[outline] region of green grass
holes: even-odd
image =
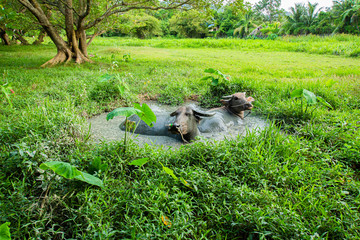
[[[360,239],[359,189],[360,147],[360,61],[353,53],[359,46],[359,37],[338,35],[324,38],[314,36],[281,38],[274,41],[264,40],[213,39],[184,39],[180,40],[158,39],[146,40],[111,38],[97,38],[89,50],[95,60],[94,64],[75,65],[71,64],[42,69],[38,67],[55,54],[55,48],[50,44],[39,46],[0,46],[0,84],[9,83],[15,94],[10,95],[13,105],[13,109],[0,92],[0,224],[9,221],[13,239],[240,239]],[[233,140],[217,142],[198,142],[168,151],[148,146],[141,148],[132,143],[124,154],[122,142],[93,144],[89,139],[89,130],[86,119],[94,115],[139,101],[155,99],[165,103],[179,105],[186,99],[211,99],[209,83],[199,80],[206,75],[203,70],[211,67],[233,77],[224,91],[245,91],[256,100],[254,112],[271,120],[271,125],[262,132]],[[54,176],[50,171],[42,172],[38,166],[45,161],[65,161],[77,166],[80,171],[91,171],[91,162],[98,159],[109,165],[108,170],[97,173],[106,186],[102,189]],[[302,115],[299,101],[290,98],[290,91],[303,87],[322,97],[334,107],[333,111],[322,106],[311,107],[308,114]],[[184,178],[188,182],[189,188],[162,171],[161,164],[173,170],[176,176]],[[121,97],[116,86],[118,78],[130,87],[130,93]],[[149,162],[140,168],[128,165],[132,160],[148,156]],[[114,79],[105,83],[98,81],[106,74],[114,75]],[[161,220],[164,215],[171,221],[171,227],[166,226]],[[130,54],[131,61],[123,61],[123,54]],[[330,80],[337,82],[331,88],[325,84]],[[334,53],[339,49],[343,49],[340,54]]]

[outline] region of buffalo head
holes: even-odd
[[[247,110],[251,110],[253,107],[252,102],[255,101],[254,98],[250,97],[246,98],[245,96],[245,92],[241,92],[231,95],[227,96],[223,96],[221,101],[225,108],[230,112],[238,116],[242,119],[244,118],[244,111]]]
[[[174,123],[169,125],[169,131],[174,134],[181,134],[182,138],[185,142],[188,142],[195,139],[196,136],[199,135],[198,124],[203,117],[209,117],[214,115],[216,113],[205,113],[197,111],[188,106],[186,107],[181,107],[169,115],[175,117],[175,119]]]

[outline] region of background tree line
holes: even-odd
[[[141,38],[161,37],[188,38],[201,38],[210,37],[223,38],[228,37],[251,38],[275,38],[280,35],[329,34],[336,33],[359,34],[360,0],[343,0],[333,1],[333,6],[329,8],[319,8],[317,3],[296,4],[287,11],[281,8],[281,0],[259,0],[254,6],[243,0],[213,0],[209,1],[201,0],[170,0],[166,1],[150,0],[141,1],[131,0],[124,1],[84,0],[64,0],[60,1],[44,0],[0,0],[0,37],[3,44],[20,43],[24,45],[41,43],[46,35],[50,37],[58,49],[58,55],[43,65],[52,65],[74,59],[76,63],[91,62],[87,53],[87,47],[91,42],[93,38],[99,35],[108,36],[129,36]]]
[[[333,1],[332,8],[319,8],[317,3],[296,4],[287,11],[280,8],[281,0],[261,0],[254,5],[240,0],[227,2],[222,5],[213,5],[209,8],[187,9],[160,9],[156,11],[145,9],[137,9],[113,16],[90,30],[88,36],[103,34],[105,36],[129,36],[141,38],[148,38],[160,36],[167,37],[192,38],[217,37],[266,37],[272,34],[281,35],[328,34],[336,33],[359,34],[360,0],[345,0]],[[30,43],[26,37],[33,37],[32,43],[37,44],[42,43],[45,32],[35,18],[23,5],[16,1],[2,0],[0,6],[0,35],[3,44],[7,45],[16,42],[26,45]],[[49,16],[54,15],[56,20],[61,22],[61,16],[48,5],[42,9]],[[58,27],[58,31],[63,31],[62,27]]]

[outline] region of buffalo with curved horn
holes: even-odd
[[[139,126],[135,129],[135,133],[147,135],[169,136],[176,138],[185,142],[189,142],[193,140],[202,132],[206,133],[211,132],[218,132],[227,130],[230,126],[242,124],[238,122],[244,118],[244,110],[251,110],[253,107],[252,102],[255,100],[251,97],[245,98],[245,92],[242,92],[227,96],[224,96],[221,101],[223,106],[219,108],[212,109],[206,112],[196,110],[189,106],[184,107],[180,107],[169,115],[163,113],[157,114],[157,121],[152,128],[151,128],[143,122],[139,121],[139,117],[135,115],[129,118],[129,121],[139,122]],[[126,125],[125,120],[120,126],[121,130],[125,130]]]

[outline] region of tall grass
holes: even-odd
[[[299,37],[289,36],[280,37],[274,40],[242,39],[215,39],[211,38],[207,39],[166,39],[160,38],[156,39],[144,40],[129,38],[119,40],[119,38],[107,38],[103,43],[102,38],[95,39],[97,45],[107,46],[111,45],[116,46],[149,47],[158,48],[196,48],[233,49],[246,51],[250,50],[265,51],[271,51],[306,52],[306,53],[319,54],[337,55],[349,57],[358,57],[360,54],[360,40],[359,36],[341,34],[343,35],[326,36],[324,37],[313,35]]]
[[[274,41],[229,39],[179,40],[158,39],[144,40],[109,38],[98,38],[89,50],[96,64],[75,65],[71,64],[42,69],[40,65],[55,54],[56,50],[53,45],[37,46],[0,46],[0,84],[9,84],[15,93],[10,95],[12,107],[4,96],[0,94],[0,223],[11,222],[10,229],[14,239],[280,239],[356,239],[360,237],[359,207],[360,197],[358,176],[360,164],[360,97],[360,64],[357,58],[347,58],[345,52],[337,56],[328,55],[332,52],[318,50],[322,46],[334,49],[341,45],[356,48],[359,37],[340,35],[332,37],[285,37]],[[89,127],[86,121],[89,117],[133,102],[154,99],[178,104],[185,99],[201,98],[209,92],[209,83],[199,80],[205,75],[204,69],[212,67],[232,76],[232,91],[244,91],[255,99],[254,113],[270,120],[272,124],[263,131],[232,140],[199,142],[168,150],[151,146],[140,147],[132,142],[124,154],[122,141],[94,143],[89,139]],[[69,162],[84,171],[90,170],[92,161],[99,159],[110,167],[95,174],[104,181],[105,187],[101,189],[65,179],[39,169],[40,163],[55,160]],[[300,102],[290,97],[290,92],[298,88],[305,88],[322,97],[332,105],[333,109],[320,106],[311,106],[308,115],[301,114]],[[129,86],[131,94],[122,97],[116,87],[118,78]],[[141,168],[128,165],[133,159],[148,157],[150,161]],[[175,180],[162,170],[161,164],[173,170],[175,175],[188,183]],[[104,83],[99,81],[105,73],[115,78]],[[123,54],[130,54],[132,61],[123,61]],[[299,45],[304,47],[304,52],[294,52]]]

